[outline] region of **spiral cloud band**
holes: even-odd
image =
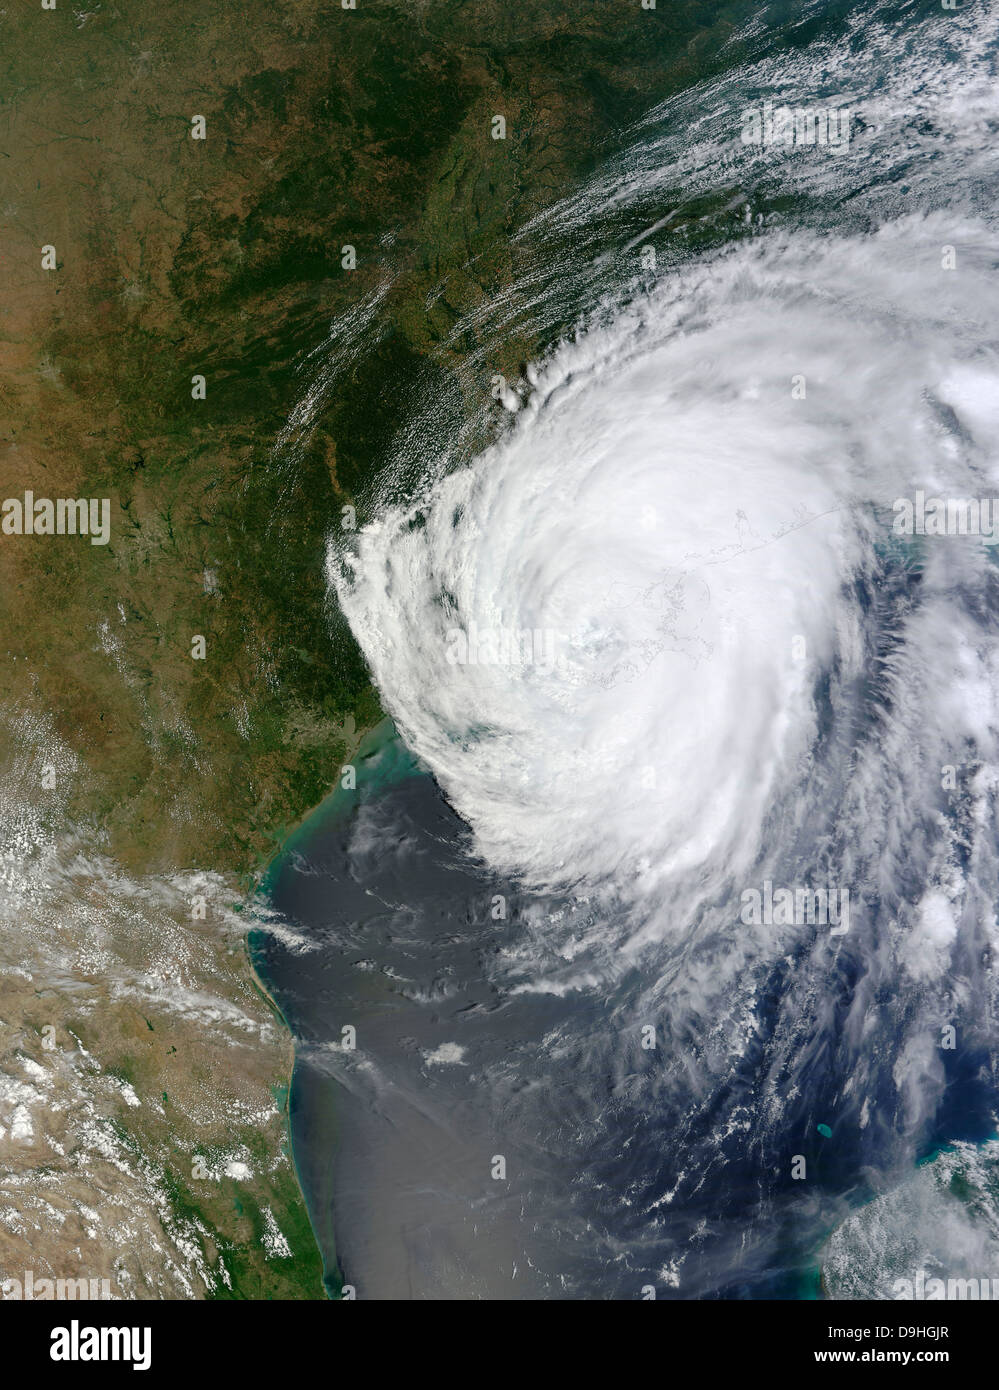
[[[430,404],[399,443],[374,522],[330,539],[327,575],[398,729],[465,822],[485,872],[520,885],[527,906],[484,969],[503,1000],[559,1000],[563,1030],[524,1047],[517,1075],[545,1077],[540,1092],[515,1089],[509,1053],[500,1051],[489,1084],[516,1090],[523,1133],[545,1136],[549,1078],[559,1077],[557,1132],[606,1157],[608,1180],[595,1197],[584,1175],[571,1189],[583,1231],[597,1209],[607,1220],[606,1260],[637,1268],[655,1256],[682,1297],[723,1289],[732,1258],[769,1268],[777,1202],[808,1205],[788,1166],[816,1133],[836,1141],[841,1173],[800,1227],[836,1225],[841,1191],[876,1172],[887,1185],[942,1135],[978,1142],[995,1122],[997,795],[999,785],[999,588],[994,525],[999,498],[999,320],[995,44],[987,14],[929,15],[906,25],[865,11],[837,38],[748,62],[663,104],[623,154],[524,233],[524,283],[461,325],[478,343],[479,381],[504,334],[530,330],[553,344],[502,396],[507,419],[485,449],[441,436]],[[741,138],[741,113],[768,105],[849,113],[850,137],[838,149]],[[892,1251],[837,1288],[876,1297]],[[645,1031],[661,1049],[644,1070],[622,1041]],[[691,1254],[701,1219],[711,1219],[718,1248],[698,1265]],[[864,1230],[863,1216],[843,1226],[832,1261]],[[726,1221],[719,1214],[734,1190],[758,1193]],[[918,1250],[938,1223],[920,1198]],[[606,1076],[613,1104],[589,1102]],[[565,333],[567,303],[579,308],[574,332]],[[424,486],[392,489],[417,470]]]
[[[682,874],[747,871],[758,860],[767,812],[806,776],[821,732],[817,694],[831,679],[844,686],[862,676],[864,616],[857,588],[897,552],[891,503],[922,485],[955,498],[999,493],[995,440],[999,416],[996,362],[979,347],[999,318],[999,294],[990,267],[997,243],[981,226],[957,229],[968,250],[959,276],[941,269],[941,244],[957,231],[932,219],[908,218],[861,242],[799,234],[755,241],[667,280],[613,322],[560,349],[538,375],[532,395],[505,438],[467,467],[443,477],[419,508],[391,510],[363,533],[339,594],[393,716],[472,828],[485,859],[541,888],[614,882],[626,896]],[[944,540],[923,548],[926,581],[986,583],[991,565],[983,547],[965,542],[959,554]],[[949,739],[992,736],[991,700],[946,708]],[[483,661],[461,659],[468,632],[548,635]],[[951,671],[969,658],[953,629],[934,650],[918,653],[904,637],[891,659],[942,662]]]

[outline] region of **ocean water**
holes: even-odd
[[[896,1173],[897,1185],[879,1197],[870,1177],[896,1156],[842,1114],[843,1077],[835,1067],[813,1073],[807,1094],[785,1106],[773,1131],[751,1135],[747,1120],[791,991],[786,966],[759,992],[755,1046],[699,1111],[675,1108],[676,1070],[696,1066],[698,1038],[663,1037],[645,1051],[632,1003],[643,979],[626,972],[602,991],[539,992],[529,964],[553,921],[613,933],[615,925],[571,900],[542,899],[492,875],[476,857],[469,832],[392,732],[382,728],[358,758],[358,792],[336,796],[271,871],[267,897],[287,929],[257,936],[255,961],[280,1001],[298,1042],[292,1122],[296,1160],[327,1262],[331,1292],[343,1277],[365,1298],[601,1298],[656,1297],[743,1298],[888,1297],[908,1269],[965,1271],[955,1253],[996,1247],[995,1174],[969,1212],[949,1188],[941,1212],[937,1182],[906,1198],[912,1180]],[[944,1129],[965,1136],[946,1176],[993,1161],[987,1135],[994,1093],[975,1056],[954,1056]],[[807,1159],[808,1181],[794,1180],[786,1160],[792,1152]],[[964,1238],[940,1242],[941,1216]],[[834,1122],[830,1139],[815,1128],[819,1114]],[[493,1178],[496,1155],[506,1158],[506,1178]],[[985,1277],[985,1255],[974,1264],[973,1277]]]
[[[272,869],[256,958],[299,1040],[293,1099],[296,1158],[326,1257],[361,1297],[706,1298],[884,1297],[909,1266],[984,1277],[995,1216],[994,1187],[981,1176],[995,1132],[999,583],[988,503],[973,534],[926,534],[903,523],[918,496],[986,500],[999,496],[999,230],[996,226],[999,110],[995,8],[814,6],[748,17],[726,67],[650,112],[586,182],[517,236],[517,283],[461,324],[466,380],[413,404],[412,417],[382,465],[372,523],[356,535],[330,528],[330,599],[350,622],[392,720],[360,759],[358,786],[324,807]],[[845,119],[849,139],[820,146],[770,142],[768,103]],[[499,344],[514,331],[542,344],[534,361],[467,410]],[[821,888],[840,915],[757,908]]]
[[[661,1297],[677,1291],[679,1268],[702,1296],[810,1296],[818,1282],[808,1251],[767,1222],[752,1260],[722,1250],[745,1234],[742,1220],[758,1206],[754,1164],[739,1157],[744,1144],[738,1129],[730,1143],[695,1143],[693,1127],[682,1152],[668,1132],[674,1119],[658,1100],[662,1047],[645,1052],[627,1004],[637,982],[626,974],[609,990],[561,993],[535,989],[530,961],[551,922],[577,921],[581,930],[615,929],[580,902],[523,893],[476,860],[469,833],[429,777],[381,730],[374,753],[359,760],[360,782],[352,807],[338,797],[270,873],[268,901],[294,931],[257,937],[255,963],[276,993],[298,1041],[292,1120],[296,1159],[332,1275],[335,1261],[362,1298],[638,1297],[651,1284]],[[696,1170],[699,1152],[727,1165],[724,1201]],[[803,1135],[806,1150],[824,1170],[834,1168],[819,1135]],[[493,1177],[496,1157],[505,1159],[505,1177]],[[344,1027],[357,1030],[345,1049]],[[683,1212],[670,1208],[684,1191]]]

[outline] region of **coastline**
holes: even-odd
[[[274,995],[255,946],[254,937],[262,934],[260,928],[251,925],[243,937],[243,948],[252,984],[264,999],[286,1033],[289,1059],[285,1085],[284,1124],[291,1166],[323,1268],[323,1282],[327,1297],[330,1301],[341,1298],[343,1286],[342,1274],[336,1261],[335,1243],[331,1242],[333,1264],[331,1268],[318,1234],[317,1221],[300,1171],[291,1119],[291,1105],[298,1057],[296,1037],[289,1020]],[[300,837],[322,828],[344,791],[338,782],[325,797],[284,830],[273,853],[253,879],[249,895],[252,900],[268,896],[271,877]],[[342,766],[364,758],[373,758],[398,735],[390,719],[384,717],[373,726],[345,730],[348,745]]]

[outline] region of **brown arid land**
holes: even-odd
[[[529,6],[360,0],[351,10],[313,0],[156,6],[38,1],[0,9],[0,498],[108,499],[111,538],[0,532],[0,1278],[107,1277],[118,1298],[324,1298],[323,1273],[286,1145],[290,1037],[253,978],[245,947],[246,913],[258,875],[293,826],[326,795],[360,733],[381,716],[356,645],[328,603],[323,574],[324,538],[346,504],[363,520],[385,449],[404,417],[407,381],[459,372],[465,346],[449,337],[458,316],[499,292],[515,273],[511,234],[591,167],[609,134],[689,77],[693,65],[731,33],[723,7],[709,30],[683,4],[651,13],[630,0]],[[488,392],[490,371],[515,372],[533,344],[510,339],[506,355],[463,388]],[[338,330],[365,320],[362,349]],[[490,138],[494,113],[505,114],[508,139]]]

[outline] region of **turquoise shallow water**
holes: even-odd
[[[995,1127],[995,794],[999,721],[993,713],[996,569],[973,551],[889,542],[892,487],[929,450],[941,468],[959,458],[976,481],[992,435],[977,387],[996,357],[978,306],[990,303],[992,227],[974,219],[993,206],[995,152],[983,73],[994,57],[965,26],[927,43],[925,13],[797,7],[793,35],[759,28],[728,71],[656,111],[586,187],[521,237],[525,283],[475,316],[480,368],[511,329],[557,337],[580,311],[590,316],[554,397],[605,404],[578,438],[571,408],[547,449],[479,458],[484,481],[431,519],[405,516],[357,541],[364,583],[337,589],[387,702],[467,816],[529,862],[576,873],[565,893],[526,891],[471,853],[469,829],[388,729],[361,757],[356,791],[338,790],[296,834],[268,872],[264,892],[287,929],[259,931],[255,956],[298,1040],[292,1119],[297,1164],[323,1250],[364,1297],[722,1298],[816,1298],[819,1265],[834,1297],[877,1296],[886,1272],[944,1255],[929,1238],[948,1231],[959,1255],[989,1229],[989,1203],[960,1196]],[[712,681],[707,649],[685,684],[674,677],[684,635],[653,619],[672,613],[661,558],[634,542],[644,487],[672,519],[681,471],[696,453],[699,488],[686,488],[680,552],[716,523],[731,497],[710,480],[737,447],[731,486],[758,476],[782,506],[830,472],[828,516],[847,518],[829,545],[802,524],[767,530],[801,565],[767,574],[736,635],[733,678]],[[553,686],[536,670],[501,687],[453,682],[437,662],[439,622],[486,587],[516,608],[524,574],[545,579],[579,620],[577,686]],[[722,787],[761,831],[752,881],[850,883],[852,928],[841,938],[810,930],[746,932],[729,855],[705,855],[695,885],[655,877]],[[742,148],[732,115],[776,86],[797,101],[851,101],[857,146],[841,159]],[[386,467],[386,509],[429,456],[446,476],[468,444],[435,397]],[[804,734],[763,799],[744,728],[752,710]],[[636,459],[598,451],[587,489],[576,486],[602,428],[619,442],[650,411],[661,433]],[[806,619],[820,654],[806,681],[788,675],[783,612]],[[665,345],[616,433],[618,368],[662,339]],[[516,505],[555,459],[552,541],[534,547],[538,517]],[[634,771],[654,745],[671,792],[657,813]],[[702,716],[713,711],[685,778],[675,776],[675,747]],[[812,363],[807,412],[789,404],[787,382],[798,358]],[[940,246],[959,240],[966,278],[941,279]],[[601,654],[622,629],[636,641],[609,672]],[[943,1209],[936,1179],[957,1152],[968,1171],[950,1174]],[[690,804],[690,823],[658,833],[668,811]],[[641,270],[633,252],[654,237],[660,259]],[[631,763],[594,778],[608,746]],[[576,564],[557,565],[578,533],[590,540]],[[647,601],[601,608],[602,588]],[[952,796],[939,775],[952,763],[964,769]],[[616,506],[625,462],[637,490]],[[731,528],[740,537],[757,500],[751,497]],[[670,449],[678,419],[688,423],[683,450]],[[637,868],[633,840],[659,857]]]
[[[808,1154],[812,1182],[803,1207],[790,1183],[771,1190],[762,1209],[757,1203],[755,1160],[722,1134],[723,1122],[699,1126],[660,1097],[652,1124],[648,1101],[622,1108],[621,1081],[600,1057],[604,1002],[519,994],[494,971],[498,951],[517,950],[536,930],[538,904],[493,881],[466,854],[467,832],[387,725],[359,755],[358,791],[331,797],[271,870],[270,901],[300,934],[297,947],[261,932],[256,959],[297,1038],[290,1121],[296,1162],[334,1296],[345,1278],[364,1297],[637,1297],[651,1284],[660,1296],[820,1298],[819,1264],[829,1262],[824,1245],[860,1194],[851,1129],[829,1141],[804,1123],[793,1143]],[[724,1163],[725,1194],[697,1185],[667,1222],[631,1207],[637,1183],[656,1173],[652,1210],[679,1184],[695,1150],[706,1169]],[[496,1150],[511,1164],[513,1192],[491,1190],[487,1175]],[[488,908],[498,887],[512,904],[508,927],[491,919]],[[627,1237],[643,1252],[619,1267],[612,1252]],[[673,1159],[664,1138],[678,1125],[686,1137]],[[343,1025],[356,1029],[356,1051],[342,1050]],[[588,1110],[594,1091],[605,1098],[593,1121]],[[671,1272],[684,1263],[685,1283],[678,1289]],[[694,1236],[708,1221],[713,1239]]]
[[[863,1205],[837,1227],[822,1251],[824,1284],[829,1296],[839,1299],[860,1298],[913,1301],[999,1300],[999,1142],[995,1135],[977,1144],[964,1142],[937,1147],[893,1186]]]
[[[324,1281],[331,1297],[340,1297],[343,1282],[337,1261],[333,1208],[318,1199],[315,1179],[316,1155],[330,1155],[335,1151],[338,1130],[336,1089],[328,1085],[313,1086],[299,1064],[300,1039],[287,1012],[292,1008],[279,971],[273,979],[269,970],[272,941],[266,926],[248,932],[248,948],[254,969],[296,1038],[296,1058],[290,1083],[289,1124],[293,1159],[324,1262]],[[348,825],[365,795],[424,774],[397,734],[390,720],[386,719],[362,738],[354,758],[355,788],[347,790],[340,781],[334,791],[290,835],[261,878],[257,891],[258,899],[268,911],[283,876],[308,859],[311,848]],[[301,1104],[303,1086],[316,1101],[308,1106],[308,1123],[304,1125]]]
[[[334,789],[303,821],[287,839],[261,878],[258,891],[265,899],[269,897],[275,880],[296,854],[306,851],[316,838],[332,827],[343,823],[353,815],[361,798],[370,790],[378,789],[422,772],[413,756],[399,738],[391,720],[385,719],[362,738],[354,759],[356,789],[350,790],[344,787],[342,777]]]

